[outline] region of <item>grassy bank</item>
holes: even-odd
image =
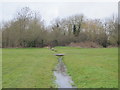
[[[31,48],[27,48],[25,49],[3,49],[3,66],[3,88],[48,88],[53,86],[53,74],[52,70],[56,65],[56,61],[57,63],[56,57],[54,57],[52,52],[50,50],[43,48],[35,48],[37,49]]]
[[[93,48],[86,49],[82,48],[64,47],[56,47],[56,48],[59,52],[64,53],[66,54],[64,58],[64,63],[66,64],[68,71],[69,75],[71,75],[73,80],[75,83],[77,87],[82,88],[109,88],[118,87],[118,49],[116,48],[97,48],[93,49]]]

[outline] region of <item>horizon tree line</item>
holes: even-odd
[[[14,19],[10,21],[5,23],[2,27],[0,31],[1,34],[2,32],[2,47],[4,48],[13,47],[23,47],[21,48],[30,47],[34,47],[57,46],[65,46],[70,44],[71,43],[89,42],[93,42],[103,47],[114,46],[118,46],[120,42],[119,43],[118,36],[118,17],[113,16],[113,17],[110,18],[103,21],[99,19],[87,19],[84,15],[80,14],[67,17],[68,18],[58,19],[54,20],[51,26],[45,26],[44,22],[41,18],[39,14],[39,13],[34,12],[28,7],[24,7],[18,12]]]

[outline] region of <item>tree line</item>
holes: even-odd
[[[52,22],[52,25],[48,26],[45,25],[39,14],[33,11],[28,7],[24,7],[19,11],[13,20],[4,23],[0,31],[2,32],[2,46],[3,48],[12,47],[24,47],[22,48],[29,47],[39,47],[52,46],[50,47],[57,46],[65,46],[70,44],[71,43],[77,43],[89,41],[89,42],[93,42],[103,47],[114,46],[118,46],[120,42],[119,43],[118,36],[118,17],[113,16],[103,21],[104,20],[96,19],[88,19],[83,15],[82,14],[70,16],[69,17],[60,19],[58,18]]]

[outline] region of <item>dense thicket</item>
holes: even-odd
[[[30,10],[27,6],[19,11],[14,19],[9,22],[7,22],[3,25],[2,30],[2,47],[35,47],[54,46],[61,46],[70,44],[72,42],[76,43],[90,41],[88,42],[93,42],[105,47],[110,46],[108,45],[116,46],[119,44],[118,37],[118,19],[117,17],[113,17],[104,21],[104,22],[100,20],[96,19],[95,20],[87,19],[83,16],[85,15],[76,15],[62,19],[57,19],[53,22],[51,26],[47,27],[46,27],[44,23],[41,19],[39,14]]]

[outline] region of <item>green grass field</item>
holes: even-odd
[[[34,49],[30,48],[26,49],[3,49],[3,84],[3,88],[21,88],[19,87],[26,88],[48,88],[53,86],[53,74],[52,70],[53,70],[56,63],[57,62],[56,57],[54,57],[52,52],[50,50],[43,48],[39,49],[39,48]]]
[[[71,75],[73,80],[75,83],[77,87],[82,88],[117,88],[118,86],[118,49],[116,48],[101,48],[95,49],[91,48],[85,49],[80,48],[62,47],[58,47],[60,48],[56,48],[59,52],[67,54],[66,55],[64,58],[64,62],[67,66],[68,71],[69,75]]]
[[[2,49],[0,47],[0,89],[2,89]]]
[[[53,87],[55,86],[53,82],[54,82],[53,70],[57,64],[57,59],[53,54],[56,52],[51,51],[46,48],[24,48],[26,49],[20,48],[22,49],[3,49],[2,65],[3,73],[2,71],[3,77],[3,84],[2,82],[3,88],[42,88]],[[68,71],[68,73],[72,78],[76,86],[80,88],[99,88],[103,87],[104,88],[109,88],[118,87],[118,49],[116,48],[98,48],[94,49],[90,48],[88,49],[82,48],[62,47],[56,47],[58,53],[63,53],[65,54],[64,58],[64,62],[67,67]]]

